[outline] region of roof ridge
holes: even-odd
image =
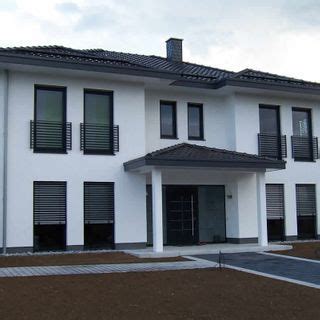
[[[164,57],[156,55],[148,55],[144,54],[127,52],[110,50],[100,49],[84,49],[82,50],[92,51],[90,50],[97,51],[95,50],[102,52],[108,52],[118,54],[130,55],[146,57],[147,58],[157,58],[168,62],[172,62],[165,57]],[[182,61],[183,64],[191,65],[200,67],[209,68],[214,70],[221,71],[228,73],[232,73],[232,74],[236,73],[236,72],[220,68],[210,66],[202,64],[195,63],[187,61]]]

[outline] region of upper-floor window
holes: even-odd
[[[68,147],[67,138],[69,135],[71,128],[71,124],[67,125],[66,120],[66,87],[59,87],[36,85],[35,90],[34,120],[31,124],[31,142],[34,152],[65,153]]]
[[[309,138],[312,136],[311,123],[311,110],[309,109],[304,109],[294,108],[293,107],[292,112],[292,113],[293,135],[296,136]]]
[[[188,103],[188,139],[191,140],[203,140],[204,136],[203,123],[203,104]]]
[[[311,109],[293,108],[292,111],[292,127],[293,131],[292,142],[292,146],[293,156],[295,160],[300,161],[310,161],[314,160],[314,150],[312,134],[311,113]]]
[[[260,129],[260,133],[279,135],[280,133],[280,127],[279,110],[279,106],[264,105],[260,105],[259,108]]]
[[[160,104],[160,134],[161,138],[172,139],[178,138],[177,137],[176,114],[176,102],[168,101],[161,101]]]
[[[280,123],[280,117],[279,106],[271,105],[259,105],[259,114],[260,132],[258,135],[258,141],[259,155],[272,158],[279,159],[286,157],[286,136],[281,136]]]
[[[113,115],[113,92],[85,89],[84,94],[84,124],[82,128],[82,141],[84,153],[89,154],[113,154],[114,150],[114,138]]]

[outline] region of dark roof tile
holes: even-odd
[[[153,55],[146,55],[109,51],[101,49],[74,49],[61,46],[33,46],[27,47],[0,48],[0,55],[9,55],[16,58],[27,57],[31,57],[46,60],[52,60],[60,62],[85,63],[97,66],[105,66],[127,68],[133,68],[146,71],[161,72],[169,73],[174,76],[177,81],[181,80],[185,82],[196,82],[208,84],[218,85],[226,80],[230,80],[289,86],[299,88],[320,89],[320,84],[316,83],[249,69],[243,70],[237,73],[217,68],[186,62],[181,62],[171,61],[165,58]]]
[[[181,143],[149,153],[142,157],[126,162],[123,166],[128,170],[138,168],[145,165],[172,166],[199,167],[217,167],[250,168],[268,168],[285,169],[285,161],[262,157],[256,155],[221,149],[185,143]]]

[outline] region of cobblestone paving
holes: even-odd
[[[86,265],[53,266],[23,267],[14,267],[0,268],[0,277],[17,277],[40,276],[65,275],[94,274],[129,272],[165,271],[168,270],[197,269],[217,267],[217,263],[209,261],[182,261],[180,262],[168,262],[140,263],[118,264],[108,264]]]
[[[285,256],[277,255],[269,255],[258,253],[235,253],[233,254],[222,254],[221,259],[223,264],[269,274],[274,276],[287,278],[292,280],[306,282],[320,287],[320,263],[316,262],[302,260],[292,259]],[[198,255],[194,257],[214,262],[218,262],[219,256],[216,254],[208,254],[206,255]]]

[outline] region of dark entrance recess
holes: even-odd
[[[225,193],[224,186],[218,185],[199,186],[173,185],[164,185],[162,189],[163,195],[163,234],[164,244],[169,245],[189,245],[205,243],[218,243],[226,241],[225,199]],[[148,244],[152,245],[152,190],[151,185],[147,185],[147,196],[146,200],[147,208],[147,226]]]
[[[84,244],[85,248],[89,249],[110,248],[114,247],[114,182],[84,182]]]
[[[296,184],[296,195],[297,215],[298,235],[298,239],[316,239],[316,198],[315,185],[311,184]]]
[[[65,250],[66,246],[66,182],[56,182],[36,181],[34,184],[34,251],[46,251]]]
[[[171,186],[166,188],[166,197],[167,219],[167,240],[168,244],[172,244],[185,245],[198,243],[198,193],[196,187]]]
[[[266,184],[266,195],[267,217],[268,241],[285,241],[285,217],[284,194],[284,188],[283,184]]]

